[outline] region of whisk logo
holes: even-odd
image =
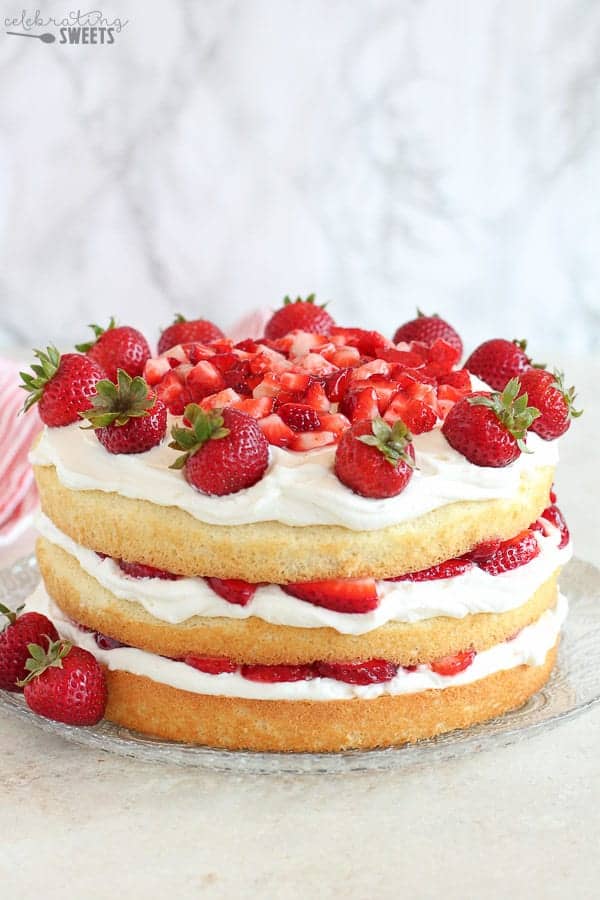
[[[86,12],[72,10],[63,17],[45,16],[37,9],[32,13],[23,9],[19,15],[4,17],[5,33],[9,35],[36,39],[45,44],[113,44],[130,20],[106,17],[101,10],[91,10]]]

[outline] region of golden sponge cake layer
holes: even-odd
[[[526,527],[546,508],[555,468],[542,467],[524,472],[516,495],[508,499],[452,503],[400,524],[374,531],[355,531],[338,526],[291,527],[274,521],[235,526],[207,525],[177,507],[165,507],[111,493],[67,489],[60,481],[53,466],[35,466],[35,474],[40,493],[42,509],[59,528],[79,544],[113,557],[140,562],[181,575],[244,579],[248,581],[278,583],[367,576],[385,578],[416,571],[465,553],[478,543],[494,538],[509,539]]]
[[[468,615],[463,618],[437,617],[412,623],[391,622],[365,634],[357,635],[341,634],[331,628],[302,628],[274,625],[254,617],[242,620],[196,616],[178,625],[166,623],[152,616],[138,603],[119,599],[83,570],[75,557],[41,537],[37,546],[38,562],[48,593],[61,609],[73,620],[131,646],[164,656],[179,658],[188,655],[229,657],[238,663],[259,663],[267,665],[383,658],[408,666],[427,662],[467,649],[484,650],[509,638],[556,604],[558,571],[542,585],[526,603],[505,613],[483,613]]]
[[[222,748],[262,751],[304,751],[321,752],[394,746],[427,738],[488,720],[521,706],[547,682],[555,662],[558,643],[549,652],[541,666],[523,666],[499,672],[469,684],[405,695],[328,702],[251,700],[202,695],[183,691],[122,671],[106,671],[108,686],[107,719],[119,725],[161,738]]]

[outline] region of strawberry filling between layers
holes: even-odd
[[[255,699],[328,700],[357,698],[370,699],[387,694],[415,693],[469,683],[497,672],[523,665],[541,665],[556,641],[567,612],[567,601],[560,595],[555,609],[546,611],[535,623],[525,627],[509,640],[476,654],[469,650],[408,669],[384,660],[373,660],[354,663],[314,663],[309,666],[235,666],[228,660],[174,660],[130,647],[101,647],[94,636],[68,620],[40,585],[26,604],[26,610],[43,613],[53,622],[61,636],[88,650],[110,670],[121,670],[194,693]],[[103,635],[99,643],[107,641]]]

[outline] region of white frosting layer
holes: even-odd
[[[277,584],[259,587],[250,602],[244,607],[229,603],[214,592],[203,578],[183,578],[175,582],[152,578],[135,579],[126,575],[112,559],[102,559],[94,552],[77,544],[42,514],[37,522],[40,534],[76,558],[84,571],[122,601],[137,601],[154,617],[172,624],[178,624],[194,616],[246,619],[254,616],[273,624],[306,628],[330,627],[343,634],[364,634],[391,621],[412,622],[437,616],[461,618],[468,614],[488,612],[501,613],[524,604],[559,566],[565,565],[572,553],[571,545],[559,551],[560,535],[555,527],[543,520],[547,535],[536,534],[542,552],[528,564],[510,572],[493,576],[476,567],[455,578],[418,583],[381,581],[377,586],[380,602],[377,610],[364,614],[340,613],[310,604],[287,594]]]
[[[517,493],[522,474],[542,466],[555,466],[558,460],[557,442],[545,442],[531,432],[526,439],[533,453],[524,453],[512,464],[503,468],[476,467],[449,446],[439,428],[414,438],[417,468],[405,490],[398,496],[383,500],[370,499],[357,495],[341,483],[333,472],[334,446],[299,454],[271,446],[269,470],[254,487],[223,497],[207,496],[193,489],[180,472],[168,468],[177,455],[165,442],[145,453],[134,455],[114,455],[107,452],[92,432],[76,424],[60,428],[46,428],[31,455],[32,464],[43,466],[54,465],[61,483],[69,489],[114,492],[129,498],[148,500],[158,505],[179,507],[205,523],[219,525],[238,525],[264,521],[278,521],[291,526],[338,525],[355,530],[375,530],[408,520],[455,501],[474,501],[513,497]]]
[[[522,665],[541,665],[556,641],[568,609],[566,598],[559,596],[556,608],[543,614],[538,621],[523,629],[514,639],[495,646],[476,655],[472,664],[462,672],[454,676],[441,676],[433,672],[426,666],[420,666],[413,673],[401,669],[390,682],[365,686],[353,685],[327,678],[318,678],[308,681],[267,684],[246,680],[239,672],[210,675],[199,671],[189,665],[133,648],[121,648],[105,651],[98,648],[93,635],[82,631],[65,617],[40,584],[26,604],[26,611],[36,611],[46,615],[54,622],[61,636],[86,649],[111,670],[126,671],[178,689],[198,694],[268,700],[305,700],[322,701],[358,698],[371,699],[384,695],[412,694],[427,690],[462,685],[476,681],[494,673]]]

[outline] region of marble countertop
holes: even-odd
[[[0,714],[0,882],[3,896],[24,900],[43,894],[46,900],[68,897],[105,898],[234,898],[390,898],[522,898],[528,900],[596,897],[600,875],[598,836],[600,829],[600,706],[559,728],[502,749],[494,749],[412,772],[354,774],[343,776],[241,776],[168,767],[93,752],[50,737],[20,721]],[[578,384],[585,415],[565,440],[558,484],[559,500],[572,526],[578,555],[600,564],[597,451],[600,440],[600,418],[592,407],[600,364],[580,359],[567,365],[568,376]],[[0,559],[2,566],[25,552],[32,543],[29,534]]]

